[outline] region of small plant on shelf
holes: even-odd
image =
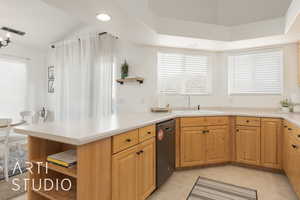
[[[124,79],[127,77],[128,77],[129,66],[128,65],[125,59],[125,62],[122,64],[121,69],[121,78]]]

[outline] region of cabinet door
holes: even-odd
[[[112,162],[112,199],[115,200],[139,200],[138,197],[138,171],[139,155],[137,154],[139,151],[138,146],[135,146],[131,148],[123,151],[117,154],[113,155]]]
[[[215,163],[228,161],[228,148],[229,144],[228,137],[228,126],[210,126],[208,127],[208,131],[206,134],[206,162],[209,163]]]
[[[185,128],[181,129],[181,165],[182,167],[189,166],[195,166],[200,165],[205,163],[205,133],[202,131],[206,130],[205,127],[191,127],[189,128]]]
[[[290,148],[288,152],[289,152],[288,165],[288,176],[293,186],[294,190],[297,194],[299,197],[300,193],[300,172],[299,168],[300,164],[300,146],[299,142],[295,140],[296,139],[290,137],[290,144],[289,148]]]
[[[288,122],[286,121],[284,121],[283,136],[283,168],[286,174],[287,174],[288,166],[287,168],[288,162],[288,158],[289,142],[289,132],[288,127],[289,129]]]
[[[246,164],[259,165],[260,163],[260,127],[237,126],[236,133],[236,152],[237,162],[245,163]]]
[[[281,142],[282,142],[281,135],[282,137],[281,128],[281,120],[279,119],[269,119],[265,118],[267,119],[262,119],[261,126],[261,165],[265,167],[281,169],[281,148],[282,147]]]
[[[139,199],[146,199],[154,190],[156,186],[156,165],[155,142],[155,138],[152,138],[140,144],[139,164],[139,180],[138,184],[139,188]]]

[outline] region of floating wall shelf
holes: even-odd
[[[123,84],[126,82],[131,82],[136,81],[140,83],[141,85],[143,83],[144,79],[145,78],[137,77],[133,77],[129,78],[119,79],[116,80],[118,83]]]

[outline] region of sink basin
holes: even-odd
[[[201,110],[178,110],[173,112],[181,114],[183,113],[192,114],[219,114],[223,113],[219,111],[207,110],[203,110],[199,109]]]

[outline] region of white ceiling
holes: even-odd
[[[291,37],[284,34],[285,17],[287,9],[292,0],[74,0],[0,0],[0,26],[7,26],[27,32],[25,37],[14,36],[13,41],[23,44],[45,48],[51,43],[72,35],[86,31],[106,31],[117,35],[126,40],[141,44],[208,50],[223,50],[256,47],[260,45],[268,45],[292,42],[300,39],[300,35],[296,34]],[[112,20],[107,23],[96,21],[95,15],[104,11],[112,16]]]
[[[48,44],[52,42],[63,38],[64,36],[83,24],[77,19],[55,8],[50,6],[43,2],[39,0],[0,0],[0,26],[7,26],[19,30],[26,32],[26,36],[19,36],[12,34],[12,41],[20,43],[24,45],[31,46],[39,48],[45,48]],[[0,35],[4,35],[4,31],[0,31]]]
[[[283,17],[292,1],[293,0],[149,0],[149,6],[153,12],[161,17],[170,18],[178,20],[192,21],[197,22],[205,23],[228,26],[234,26],[272,19],[277,18]]]

